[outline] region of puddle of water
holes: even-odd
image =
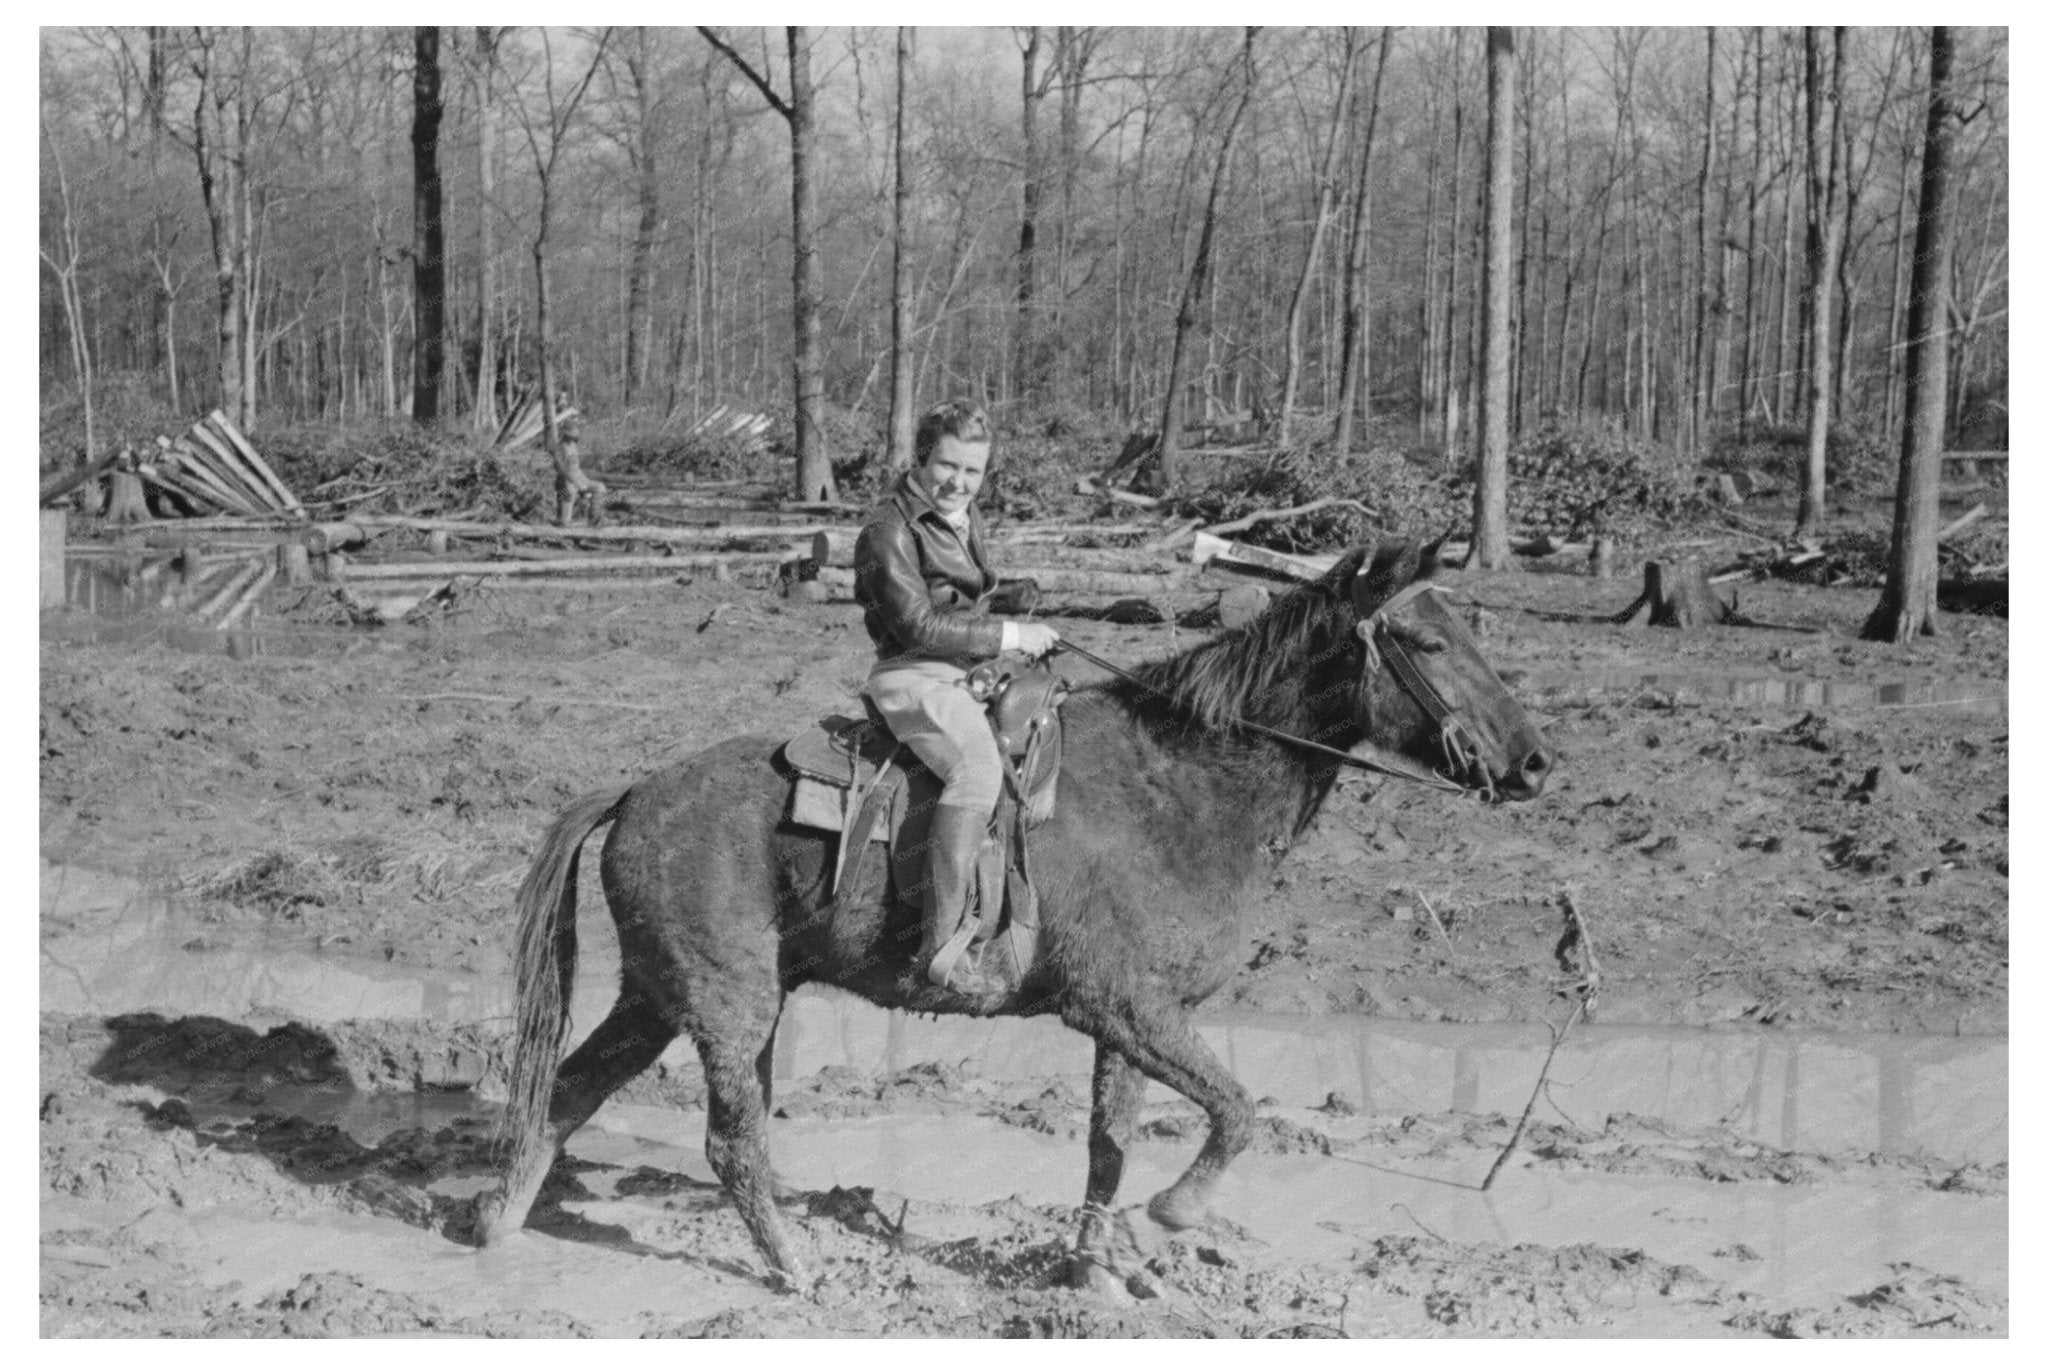
[[[1821,1153],[1866,1151],[1967,1161],[2003,1161],[2008,1155],[2008,1046],[2005,1038],[1591,1025],[1578,1030],[1553,1065],[1548,1092],[1558,1110],[1583,1127],[1599,1127],[1610,1114],[1631,1114],[1690,1127],[1723,1125],[1771,1147]],[[342,954],[230,945],[187,951],[184,944],[219,933],[127,879],[45,864],[41,884],[45,924],[91,915],[95,931],[45,939],[41,947],[40,1008],[54,1013],[110,1015],[143,1010],[317,1025],[346,1020],[400,1019],[435,1026],[510,1020],[515,1002],[510,976],[430,971]],[[1287,1106],[1314,1107],[1334,1094],[1366,1113],[1520,1113],[1550,1042],[1542,1026],[1435,1024],[1343,1016],[1204,1014],[1197,1032],[1256,1096]],[[836,1065],[876,1075],[924,1063],[960,1064],[991,1080],[1072,1077],[1085,1092],[1093,1045],[1054,1020],[921,1017],[885,1011],[836,990],[807,988],[790,997],[776,1041],[775,1076],[788,1082]],[[618,946],[603,917],[585,910],[571,1036],[580,1040],[603,1018],[616,994]],[[694,1069],[694,1048],[681,1039],[665,1055],[672,1065]]]
[[[1693,702],[1718,701],[1741,705],[1809,709],[1845,709],[1951,707],[1960,710],[2006,712],[2006,690],[1983,684],[1860,683],[1756,675],[1748,676],[1695,672],[1645,673],[1624,670],[1583,673],[1532,671],[1516,686],[1524,695],[1630,695],[1650,691]]]
[[[267,621],[266,605],[280,589],[273,587],[255,601],[235,627],[221,631],[195,612],[211,603],[217,611],[227,605],[214,601],[251,559],[251,553],[216,553],[188,572],[170,551],[82,554],[75,551],[66,559],[64,612],[46,618],[42,633],[59,638],[109,644],[155,643],[184,653],[225,654],[237,660],[260,657],[314,657],[344,649],[364,637],[344,629],[308,629]]]
[[[1477,1191],[1491,1154],[1455,1161],[1405,1161],[1400,1171],[1348,1158],[1249,1154],[1235,1162],[1219,1186],[1214,1210],[1268,1242],[1276,1259],[1341,1264],[1374,1237],[1427,1230],[1452,1241],[1633,1247],[1790,1306],[1866,1290],[1886,1279],[1888,1263],[1901,1260],[1977,1283],[2003,1284],[2008,1273],[2007,1200],[1837,1185],[1790,1187],[1547,1170],[1512,1163],[1489,1193]],[[771,1127],[776,1169],[801,1189],[870,1185],[886,1208],[895,1197],[982,1205],[1014,1195],[1032,1203],[1078,1204],[1086,1170],[1086,1145],[978,1118],[901,1115],[854,1120],[778,1120]],[[574,1154],[607,1164],[652,1165],[708,1181],[715,1178],[702,1154],[703,1114],[610,1104],[569,1145]],[[1194,1155],[1194,1145],[1140,1144],[1129,1150],[1120,1203],[1140,1202],[1171,1182]],[[1715,1256],[1740,1242],[1761,1259]]]

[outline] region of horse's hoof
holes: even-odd
[[[1102,1260],[1087,1256],[1077,1256],[1070,1264],[1068,1278],[1070,1287],[1117,1304],[1129,1303],[1133,1297],[1122,1274]]]
[[[1182,1191],[1177,1185],[1157,1193],[1147,1204],[1147,1213],[1151,1220],[1171,1231],[1181,1231],[1198,1226],[1206,1220],[1207,1214],[1206,1202],[1200,1196]]]

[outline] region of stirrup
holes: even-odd
[[[1004,991],[1004,986],[969,968],[965,970],[965,959],[974,942],[979,926],[979,919],[971,919],[961,925],[934,956],[927,972],[927,978],[932,984],[968,995],[995,994]]]

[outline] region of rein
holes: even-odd
[[[1374,771],[1462,795],[1467,789],[1366,741],[1360,741],[1378,751],[1377,758],[1367,758],[1241,718],[1233,718],[1226,723],[1333,759],[1343,765]],[[1384,612],[1424,590],[1434,590],[1431,584],[1411,584],[1359,624],[1360,637],[1366,641],[1369,659],[1376,662],[1381,655],[1402,661],[1395,669],[1396,677],[1441,727],[1456,724],[1455,715],[1407,657],[1404,647],[1389,639],[1384,647],[1372,640],[1370,628]],[[1054,649],[1071,653],[1131,683],[1160,699],[1171,701],[1171,697],[1125,669],[1063,638]]]

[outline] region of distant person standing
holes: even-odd
[[[974,995],[996,988],[962,962],[969,932],[963,923],[978,852],[992,821],[1001,791],[1003,763],[983,707],[966,689],[968,668],[1005,651],[1041,657],[1058,643],[1057,633],[1042,623],[1002,620],[989,615],[986,599],[999,581],[988,563],[975,499],[990,468],[993,434],[985,411],[969,401],[953,400],[934,407],[921,418],[914,439],[915,466],[900,477],[884,505],[862,531],[855,550],[855,594],[879,657],[863,689],[891,729],[944,784],[931,822],[920,956],[932,983]]]

